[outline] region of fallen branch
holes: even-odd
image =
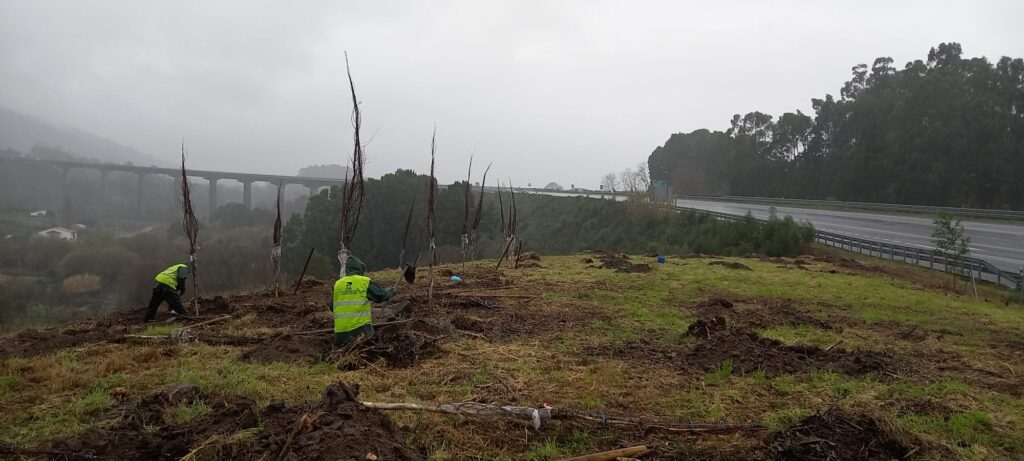
[[[526,294],[506,293],[491,293],[469,292],[457,292],[452,294],[456,296],[469,297],[503,298],[536,298],[537,295]]]
[[[455,330],[457,333],[466,335],[476,337],[483,340],[487,340],[486,336],[482,334],[468,331],[464,330],[457,330],[459,329]]]
[[[204,321],[183,327],[184,328],[193,328],[212,324],[222,322],[233,317],[230,315],[226,315],[224,316]]]
[[[611,425],[630,426],[651,430],[657,430],[676,433],[701,434],[726,434],[766,430],[767,427],[759,423],[730,423],[722,424],[704,423],[674,424],[611,416],[603,414],[589,414],[570,409],[537,408],[508,406],[499,406],[473,402],[433,405],[429,404],[362,402],[364,406],[380,410],[399,411],[423,411],[473,417],[496,419],[514,419],[531,421],[537,430],[552,419],[563,420],[581,420]]]
[[[328,328],[326,329],[312,330],[293,333],[291,334],[296,335],[302,335],[317,334],[330,333],[335,330],[332,328]],[[376,327],[389,326],[393,325],[406,323],[414,321],[416,319],[403,319],[405,320],[390,321],[386,322],[374,323],[373,326]]]
[[[838,341],[832,344],[823,350],[828,351],[829,351],[836,347],[845,341],[843,339],[839,339]]]
[[[276,458],[277,461],[283,461],[288,454],[295,438],[297,436],[305,421],[311,413],[307,411],[297,420],[293,429],[286,441],[284,446]]]
[[[622,458],[632,458],[635,456],[648,450],[646,444],[632,447],[608,451],[575,457],[562,459],[561,461],[610,461]]]

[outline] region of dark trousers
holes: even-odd
[[[182,304],[179,293],[163,283],[157,283],[152,292],[153,294],[148,306],[145,320],[150,321],[154,319],[160,304],[166,301],[171,311],[180,315],[187,315]]]
[[[372,324],[367,324],[350,331],[341,333],[334,333],[333,340],[335,347],[342,347],[350,343],[360,336],[366,335],[368,337],[373,335],[374,331]]]

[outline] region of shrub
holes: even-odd
[[[82,294],[96,291],[101,288],[100,277],[93,274],[77,274],[64,279],[61,285],[61,292],[65,294]]]

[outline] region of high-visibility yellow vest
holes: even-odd
[[[179,268],[188,267],[186,264],[178,264],[170,267],[158,274],[155,278],[156,281],[164,284],[177,291],[177,276]]]
[[[371,303],[367,298],[367,293],[371,278],[359,275],[341,277],[334,285],[333,300],[334,332],[339,333],[347,332],[371,323]]]

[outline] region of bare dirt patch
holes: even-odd
[[[643,263],[635,264],[630,261],[627,255],[620,253],[598,250],[589,252],[601,263],[593,267],[603,269],[612,269],[617,272],[628,273],[644,273],[649,272],[653,269],[649,264]],[[586,260],[594,261],[588,258]]]
[[[53,328],[41,330],[33,329],[26,330],[0,339],[0,359],[9,357],[42,355],[66,348],[75,347],[88,343],[117,340],[122,337],[126,331],[120,328],[105,328],[97,324],[89,329],[87,324],[78,324],[72,327],[62,328]]]
[[[425,459],[424,455],[405,445],[403,432],[383,413],[367,408],[358,402],[358,387],[337,383],[325,388],[321,401],[289,408],[281,404],[268,405],[261,415],[263,431],[259,439],[242,453],[242,459],[258,459],[267,454],[277,455],[279,459],[295,460],[318,459],[345,459],[416,460]]]
[[[255,410],[255,405],[251,400],[239,397],[214,398],[203,401],[210,409],[209,413],[201,417],[193,424],[178,426],[167,423],[164,413],[173,406],[199,402],[203,398],[196,386],[184,385],[175,385],[111,413],[111,418],[99,428],[91,429],[77,436],[55,440],[52,445],[53,449],[72,454],[68,458],[75,459],[179,459],[189,451],[191,446],[217,434],[230,434],[242,429],[257,426],[259,422]]]
[[[365,407],[357,402],[358,387],[338,383],[326,387],[321,402],[311,402],[290,408],[278,402],[261,409],[251,400],[239,397],[217,397],[204,399],[194,386],[180,385],[148,397],[111,414],[112,418],[99,428],[91,429],[77,436],[53,441],[51,449],[61,451],[63,459],[132,459],[177,460],[190,453],[197,459],[355,459],[364,460],[370,453],[380,459],[403,460],[419,460],[425,457],[404,444],[404,434],[382,413]],[[188,423],[180,424],[169,422],[165,416],[168,410],[176,405],[197,403],[201,401],[210,409],[207,413]],[[232,438],[237,432],[259,427],[263,428],[250,439]]]
[[[770,440],[770,458],[778,460],[846,460],[887,461],[906,458],[912,452],[880,426],[876,420],[867,415],[831,408],[826,411],[809,416],[796,424],[774,434]]]
[[[332,350],[332,340],[329,333],[314,335],[302,335],[284,334],[275,336],[258,344],[241,354],[240,359],[264,363],[279,362],[314,362],[323,360]]]
[[[901,414],[930,415],[938,415],[947,418],[957,411],[946,404],[932,398],[924,397],[920,398],[912,398],[895,402],[896,413]]]
[[[796,327],[801,325],[805,325],[829,331],[842,331],[839,325],[816,317],[787,301],[768,299],[748,299],[734,303],[725,298],[713,297],[688,308],[697,316],[703,318],[723,317],[732,324],[754,329],[761,328],[784,326]]]
[[[697,326],[696,345],[681,356],[679,365],[686,369],[702,371],[713,371],[726,361],[731,361],[734,372],[746,374],[761,370],[769,377],[790,373],[804,373],[821,370],[828,370],[855,376],[887,372],[895,369],[891,357],[876,352],[859,350],[851,351],[840,349],[825,350],[811,346],[791,346],[776,340],[760,337],[755,331],[741,327],[724,328],[720,326],[713,330]]]

